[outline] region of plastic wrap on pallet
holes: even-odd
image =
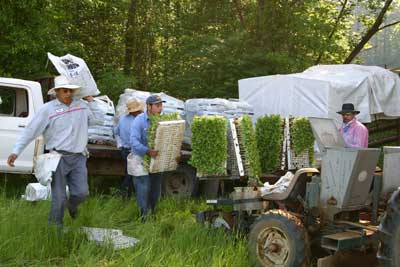
[[[107,144],[114,145],[115,141],[113,133],[115,110],[113,102],[106,96],[101,96],[93,98],[97,105],[98,109],[103,113],[103,119],[99,124],[95,125],[91,125],[88,129],[88,135],[89,143]]]
[[[116,124],[118,122],[119,118],[127,113],[126,103],[131,99],[135,99],[143,103],[144,104],[147,98],[151,93],[149,92],[137,90],[128,88],[124,90],[124,93],[119,96],[118,105],[117,103],[116,109],[116,113],[114,119]]]
[[[165,111],[168,109],[174,112],[178,112],[181,116],[183,112],[184,114],[185,105],[184,101],[168,95],[162,92],[157,94],[161,97],[161,98],[163,101],[163,109],[164,113],[169,113]]]
[[[252,113],[253,111],[253,107],[251,105],[244,101],[239,99],[229,98],[228,100],[230,101],[230,105],[232,105],[234,111],[235,110],[239,110],[245,112]]]
[[[92,144],[96,144],[107,145],[116,146],[116,142],[115,138],[107,136],[104,136],[92,134],[92,135],[89,136],[88,141],[88,142]]]
[[[158,94],[161,98],[163,102],[163,113],[165,114],[178,113],[183,120],[185,117],[184,105],[184,101],[168,95],[162,92],[160,93],[156,93],[157,96]]]
[[[102,136],[113,137],[113,128],[108,126],[93,126],[88,129],[89,136],[94,135]]]
[[[117,122],[119,118],[127,113],[126,105],[127,101],[134,98],[144,104],[146,100],[151,94],[155,94],[160,96],[163,101],[163,113],[168,114],[177,112],[183,119],[185,114],[184,110],[185,106],[183,101],[174,97],[168,95],[162,92],[160,93],[154,93],[132,89],[125,89],[124,93],[120,95],[118,103],[116,108],[116,112],[115,121]],[[145,108],[146,110],[146,105]]]
[[[185,105],[185,112],[186,128],[185,133],[184,142],[190,144],[191,130],[191,124],[193,120],[194,116],[210,116],[217,115],[222,116],[229,119],[243,117],[244,115],[248,115],[251,117],[254,115],[252,106],[245,102],[241,100],[237,99],[228,99],[214,98],[210,99],[204,98],[200,98],[196,99],[190,99],[186,100]]]

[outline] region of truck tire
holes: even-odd
[[[388,204],[386,213],[379,227],[380,231],[380,247],[378,253],[378,258],[382,259],[385,263],[384,267],[400,267],[400,192],[398,189],[392,196]]]
[[[191,197],[195,196],[197,193],[198,185],[198,181],[196,175],[196,170],[192,167],[186,164],[180,164],[177,170],[166,174],[163,179],[163,191],[164,195],[168,196]]]
[[[255,221],[251,228],[249,236],[249,252],[252,260],[256,266],[265,267],[308,267],[310,258],[310,248],[309,246],[308,235],[300,219],[290,213],[280,210],[270,210]]]

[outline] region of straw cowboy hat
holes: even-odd
[[[55,86],[48,91],[48,95],[54,95],[57,89],[61,89],[62,88],[66,89],[70,89],[74,90],[74,94],[77,94],[80,90],[80,86],[70,84],[66,77],[61,75],[55,77],[54,82]]]
[[[126,104],[127,110],[129,113],[132,112],[143,111],[144,107],[144,104],[136,99],[134,98],[129,100],[128,100]]]
[[[340,114],[351,113],[355,114],[359,114],[361,112],[356,110],[355,111],[354,105],[351,103],[344,103],[342,106],[342,110],[341,110],[336,113]]]

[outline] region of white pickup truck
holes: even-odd
[[[19,156],[15,163],[15,167],[8,166],[7,159],[11,152],[14,144],[20,133],[27,125],[44,103],[41,86],[39,82],[17,79],[0,77],[0,173],[8,173],[31,174],[33,173],[35,158],[39,155],[44,152],[44,143],[41,137],[32,142]],[[87,161],[89,175],[97,175],[120,176],[124,175],[124,167],[120,152],[118,148],[111,146],[89,144],[88,148],[90,155],[88,162]],[[167,193],[183,195],[192,195],[196,189],[197,182],[194,169],[187,165],[185,162],[188,158],[182,158],[183,161],[176,172],[171,173],[165,177],[165,185],[164,189]]]
[[[36,157],[44,152],[44,143],[41,137],[32,142],[21,154],[15,162],[15,167],[11,167],[7,165],[7,159],[12,150],[14,144],[20,133],[27,125],[44,103],[43,98],[41,85],[37,82],[18,79],[6,78],[0,78],[0,172],[9,173],[32,174]],[[88,147],[91,156],[88,162],[89,173],[97,175],[112,175],[116,176],[124,174],[124,168],[119,151],[116,147],[100,145],[89,144]]]
[[[43,98],[40,84],[36,82],[17,79],[5,78],[0,78],[0,171],[14,173],[32,173],[34,156],[43,153],[44,148],[44,144],[41,138],[39,138],[30,144],[21,154],[15,163],[15,167],[11,167],[7,165],[7,159],[17,138],[20,133],[27,125],[43,104]]]

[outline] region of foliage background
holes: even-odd
[[[0,11],[0,75],[26,79],[36,79],[55,74],[55,69],[47,62],[46,51],[59,56],[70,53],[80,57],[86,61],[103,93],[108,95],[115,101],[125,87],[149,91],[162,91],[181,98],[206,97],[237,97],[237,81],[242,78],[272,74],[298,72],[317,63],[342,63],[360,38],[372,24],[377,13],[382,7],[384,1],[376,0],[363,1],[359,0],[336,1],[330,0],[235,0],[227,1],[199,0],[161,0],[157,1],[139,0],[123,0],[119,1],[105,0],[2,0]],[[395,0],[388,12],[392,19],[397,4]],[[389,39],[396,34],[397,30],[391,30]]]

